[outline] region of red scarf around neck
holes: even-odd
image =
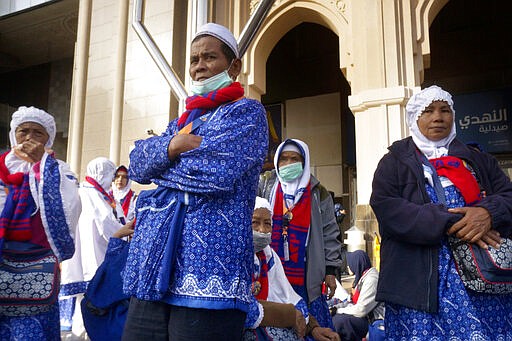
[[[3,242],[4,235],[7,240],[24,241],[29,241],[32,237],[32,214],[36,211],[36,206],[30,189],[29,174],[20,172],[12,174],[11,175],[5,163],[5,159],[9,151],[0,156],[0,178],[5,185],[6,195],[5,203],[3,209],[0,213],[0,249]]]
[[[125,197],[121,200],[121,204],[125,217],[127,217],[129,211],[131,200],[134,194],[134,190],[130,190]]]
[[[467,206],[472,206],[481,200],[481,190],[475,178],[464,164],[463,160],[453,156],[445,156],[438,158],[429,160],[436,170],[438,176],[443,176],[449,179],[461,193],[465,201]]]
[[[259,273],[256,277],[253,273],[252,286],[252,292],[256,299],[263,300],[267,300],[268,296],[269,289],[268,276],[268,266],[267,262],[266,257],[263,250],[260,251],[255,254],[258,258],[260,263]]]
[[[177,121],[178,129],[182,129],[186,125],[206,113],[210,109],[215,108],[223,104],[234,101],[240,98],[244,95],[244,90],[239,82],[234,82],[228,86],[208,93],[204,95],[197,95],[189,96],[186,100],[186,110]]]
[[[280,184],[278,184],[274,201],[273,220],[272,241],[271,246],[278,254],[282,262],[285,273],[290,283],[294,286],[304,286],[305,273],[306,241],[309,229],[311,216],[311,187],[309,183],[300,199],[291,210],[293,216],[289,223],[287,228],[289,251],[289,261],[284,261],[283,224],[283,218],[284,201],[283,192]]]
[[[86,175],[85,180],[89,183],[97,190],[102,194],[105,200],[113,209],[115,214],[116,202],[115,204],[115,199],[108,193],[105,190],[94,178],[87,176]]]

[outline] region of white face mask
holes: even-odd
[[[258,252],[262,250],[271,243],[271,232],[267,233],[263,233],[259,232],[253,230],[253,239],[254,253]]]
[[[228,68],[222,72],[207,79],[203,81],[197,81],[191,80],[191,92],[196,95],[202,95],[228,86],[233,83],[233,79],[230,77],[228,72],[235,59],[233,60]]]

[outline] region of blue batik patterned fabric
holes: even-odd
[[[60,340],[59,315],[59,306],[57,301],[49,311],[28,317],[0,317],[0,340],[33,341],[55,341]]]
[[[36,179],[34,172],[30,171],[30,179],[32,196],[38,207],[45,232],[52,250],[60,261],[70,258],[74,252],[74,242],[71,234],[77,222],[81,209],[80,201],[78,195],[78,183],[76,177],[70,170],[68,165],[45,153],[40,164],[40,179]],[[28,317],[0,317],[0,340],[60,340],[59,311],[59,305],[57,301],[49,311]]]
[[[334,327],[327,302],[326,296],[322,294],[316,299],[308,305],[310,315],[315,317],[321,327],[328,328],[334,331]],[[311,336],[306,336],[304,340],[310,341],[314,341],[314,338]]]
[[[303,338],[299,338],[295,332],[292,328],[261,327],[256,328],[258,329],[251,329],[245,330],[243,336],[242,340],[245,341],[295,341],[304,340]]]
[[[76,297],[68,297],[70,298],[59,299],[60,322],[60,327],[61,331],[71,331],[73,319],[72,319],[75,308],[76,302]]]
[[[122,290],[143,300],[160,300],[170,304],[195,308],[218,309],[238,309],[247,311],[251,296],[250,292],[253,257],[251,222],[258,178],[268,146],[268,130],[264,108],[259,102],[249,99],[241,100],[224,105],[208,113],[208,120],[193,133],[203,138],[199,147],[183,153],[172,162],[168,160],[167,149],[170,141],[177,132],[176,120],[172,121],[164,133],[146,140],[136,141],[134,150],[130,154],[130,178],[140,183],[154,183],[159,187],[151,192],[141,193],[137,201],[136,229],[130,247]],[[164,265],[169,232],[174,232],[178,231],[175,257],[171,272]],[[184,215],[182,226],[172,226],[176,213]],[[170,281],[167,288],[161,287],[168,277]]]
[[[81,208],[78,195],[78,182],[73,173],[69,169],[68,165],[53,158],[45,154],[41,162],[41,170],[42,174],[39,189],[41,217],[48,239],[53,251],[60,261],[68,259],[72,257],[75,251],[74,242],[71,231],[74,231]]]
[[[512,340],[512,295],[493,295],[477,293],[466,290],[456,269],[447,241],[444,240],[439,250],[439,264],[438,268],[439,276],[439,309],[437,313],[428,313],[393,304],[386,304],[386,315],[385,320],[386,340],[448,340],[453,341],[482,340],[499,340],[508,341]],[[466,206],[460,192],[454,186],[450,185],[444,188],[447,206],[451,208]],[[426,189],[433,203],[438,203],[434,188],[427,183]]]

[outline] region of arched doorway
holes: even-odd
[[[270,53],[266,65],[266,90],[261,100],[269,112],[270,136],[271,147],[267,160],[266,168],[272,168],[273,152],[279,143],[286,138],[297,138],[306,142],[310,148],[312,172],[328,190],[334,193],[335,201],[341,203],[349,211],[355,207],[355,157],[354,117],[347,105],[350,92],[350,86],[340,70],[339,61],[339,37],[329,29],[317,23],[301,23],[290,30],[279,40]],[[344,231],[350,226],[350,219],[345,219],[342,227]]]
[[[510,28],[510,14],[512,10],[512,3],[507,1],[491,0],[484,3],[476,0],[451,0],[444,6],[433,21],[429,29],[430,43],[430,67],[425,70],[425,78],[422,87],[437,84],[447,89],[454,96],[458,137],[466,143],[475,142],[498,158],[503,168],[512,176],[512,32]]]

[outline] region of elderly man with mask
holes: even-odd
[[[282,262],[287,277],[294,289],[307,302],[312,322],[317,320],[321,328],[311,328],[310,337],[319,340],[338,336],[332,331],[333,326],[325,295],[321,294],[324,281],[329,290],[329,299],[334,293],[336,288],[335,273],[336,269],[341,267],[341,244],[338,239],[339,229],[335,220],[334,205],[330,194],[310,172],[310,159],[308,146],[302,141],[295,139],[287,139],[278,146],[274,160],[275,170],[265,172],[260,178],[258,195],[267,198],[271,203],[273,210],[272,248],[276,251]]]
[[[12,242],[18,242],[17,246],[25,245],[51,250],[60,262],[69,258],[74,254],[73,234],[81,209],[78,193],[78,181],[67,164],[55,158],[51,150],[56,134],[56,126],[53,116],[35,107],[20,107],[12,116],[9,136],[12,149],[0,156],[0,247],[2,254],[11,250]],[[56,301],[39,312],[32,311],[25,316],[0,316],[0,340],[60,340],[59,313],[58,301]],[[41,278],[30,284],[35,294],[41,289]],[[12,283],[7,286],[14,291],[16,287]],[[5,277],[2,281],[4,285]]]
[[[211,23],[200,28],[192,40],[189,72],[192,79],[191,91],[195,94],[187,98],[186,111],[178,119],[171,121],[163,135],[136,142],[130,157],[129,175],[132,180],[145,184],[153,183],[158,186],[155,190],[140,192],[136,207],[136,228],[130,247],[124,279],[124,290],[132,295],[123,340],[236,340],[241,338],[245,319],[251,299],[251,272],[253,257],[251,221],[259,172],[262,166],[268,143],[268,131],[264,108],[258,101],[244,98],[244,88],[235,80],[242,68],[236,41],[231,32],[223,26]]]

